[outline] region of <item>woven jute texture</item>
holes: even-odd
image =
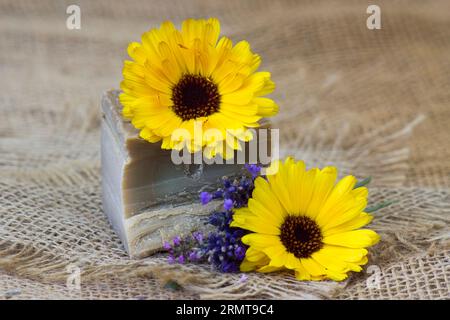
[[[368,1],[234,1],[171,1],[163,0],[141,1],[76,1],[81,9],[81,30],[66,29],[66,7],[74,1],[1,0],[0,5],[0,189],[0,299],[186,299],[209,298],[241,299],[256,298],[291,299],[307,298],[370,299],[448,299],[450,274],[450,129],[450,34],[450,1],[380,1],[382,30],[368,30],[366,25]],[[100,97],[104,90],[118,87],[128,42],[139,40],[140,34],[169,18],[178,24],[185,18],[217,16],[222,22],[222,32],[236,41],[246,39],[263,58],[263,69],[271,71],[278,88],[273,96],[280,104],[280,113],[273,121],[273,126],[280,128],[282,155],[290,154],[305,160],[309,166],[338,165],[341,174],[353,173],[359,178],[371,175],[370,203],[394,199],[396,203],[376,213],[371,227],[381,234],[382,241],[370,250],[370,261],[364,272],[351,275],[346,282],[298,282],[289,274],[249,274],[245,282],[237,275],[219,274],[202,265],[168,265],[162,255],[140,260],[130,260],[102,212],[100,198],[99,141]],[[81,288],[72,287],[73,271],[80,270]],[[170,279],[180,283],[182,290],[174,290],[164,286]]]

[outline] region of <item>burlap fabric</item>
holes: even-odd
[[[298,298],[379,299],[449,299],[450,255],[450,155],[448,122],[450,118],[450,26],[448,1],[377,1],[382,13],[382,30],[366,29],[366,1],[145,1],[77,1],[82,12],[81,30],[67,30],[66,25],[66,7],[74,1],[0,0],[0,169],[0,299],[22,299],[37,298],[54,299],[77,298],[83,299],[262,298],[289,299]],[[140,33],[168,18],[178,23],[186,17],[216,16],[222,21],[223,32],[235,40],[247,39],[263,58],[263,68],[272,72],[278,88],[274,95],[282,110],[273,125],[281,129],[282,152],[305,159],[309,165],[335,164],[343,173],[353,173],[360,177],[372,175],[371,203],[394,198],[397,203],[375,214],[373,228],[381,234],[382,240],[371,252],[368,272],[352,275],[347,282],[299,282],[287,274],[266,275],[248,274],[248,281],[241,281],[240,276],[218,274],[204,266],[168,266],[163,257],[156,256],[141,261],[129,260],[101,211],[99,164],[99,100],[103,90],[118,87],[127,42],[139,39]],[[65,285],[74,268],[81,270],[81,290]],[[181,284],[181,291],[164,287],[169,279]]]

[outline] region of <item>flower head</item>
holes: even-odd
[[[261,167],[255,164],[245,164],[245,167],[252,176],[254,178],[255,178],[259,175],[261,171]]]
[[[224,200],[224,209],[227,210],[231,210],[233,207],[233,200],[231,199],[228,199]]]
[[[239,280],[239,283],[244,283],[248,281],[248,276],[246,274],[242,274]]]
[[[174,256],[170,254],[168,257],[168,262],[169,264],[173,264],[177,261],[176,260]]]
[[[249,128],[258,127],[260,118],[276,115],[278,108],[274,101],[264,96],[272,92],[275,87],[269,72],[256,72],[262,60],[260,56],[252,52],[248,42],[242,40],[233,46],[231,40],[225,37],[219,38],[220,26],[218,19],[190,19],[183,21],[181,30],[177,30],[171,21],[162,23],[159,29],[153,29],[143,34],[141,43],[133,42],[128,46],[128,53],[132,61],[124,61],[123,73],[124,79],[121,84],[122,93],[119,98],[123,106],[123,116],[131,120],[132,125],[140,130],[140,136],[150,142],[162,141],[161,148],[180,150],[185,147],[192,153],[203,149],[206,157],[214,157],[217,153],[229,159],[234,153],[230,151],[239,149],[239,141],[247,141],[252,139],[251,133],[245,130]],[[199,137],[194,137],[194,128],[203,132]]]
[[[203,234],[200,232],[196,231],[192,233],[192,237],[195,239],[198,244],[202,244],[203,240]]]
[[[179,246],[181,244],[181,240],[182,241],[180,236],[175,236],[173,240],[174,247],[175,246]]]
[[[306,171],[304,162],[295,162],[291,157],[283,163],[279,162],[275,164],[279,166],[278,172],[268,176],[266,180],[259,176],[255,181],[255,188],[246,208],[236,209],[231,226],[245,229],[252,232],[242,237],[242,242],[248,245],[245,258],[240,267],[241,271],[256,270],[262,272],[269,272],[284,269],[294,270],[297,278],[301,280],[315,280],[330,279],[340,281],[346,278],[349,271],[362,271],[361,265],[367,264],[367,247],[372,246],[379,241],[379,237],[373,230],[359,229],[372,221],[372,216],[364,212],[367,204],[368,191],[366,187],[353,188],[357,181],[353,176],[347,176],[336,183],[337,169],[333,167],[326,167],[321,170],[314,168]]]
[[[163,246],[163,248],[167,251],[168,251],[172,248],[171,244],[167,241],[164,241]]]
[[[206,205],[207,204],[212,200],[213,196],[213,195],[208,192],[201,192],[200,195],[200,200],[203,205]]]
[[[199,259],[199,255],[197,251],[194,250],[190,252],[188,256],[190,261],[193,262],[195,262]]]

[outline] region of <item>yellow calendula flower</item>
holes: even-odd
[[[124,61],[121,101],[123,108],[123,116],[131,120],[132,124],[139,130],[142,138],[150,142],[162,142],[162,148],[181,150],[185,145],[191,153],[207,147],[209,158],[223,153],[224,144],[233,150],[239,149],[238,142],[252,140],[252,135],[245,131],[249,128],[258,127],[260,118],[276,115],[278,108],[273,100],[263,97],[273,91],[275,87],[269,72],[256,72],[262,60],[259,55],[252,53],[248,41],[242,41],[233,46],[232,41],[224,36],[219,39],[220,25],[217,19],[186,19],[179,30],[170,22],[163,22],[159,29],[152,29],[141,36],[142,43],[133,42],[128,47],[128,53],[133,61]],[[178,129],[182,129],[188,134],[172,134]],[[196,136],[194,130],[202,131],[200,137]],[[227,134],[233,137],[227,140]]]
[[[249,246],[244,260],[241,265],[241,271],[249,271],[270,272],[285,269],[294,270],[298,280],[318,280],[329,279],[340,281],[346,278],[349,271],[362,271],[361,265],[367,264],[367,248],[379,242],[379,235],[370,229],[359,229],[372,221],[372,216],[364,212],[367,204],[368,191],[366,187],[354,188],[357,181],[354,176],[347,176],[336,183],[337,171],[336,167],[326,167],[321,170],[317,168],[306,170],[303,161],[296,162],[290,157],[284,163],[278,161],[273,164],[278,167],[277,173],[267,176],[267,180],[259,176],[255,181],[255,188],[246,208],[236,209],[231,226],[243,228],[252,232],[242,237],[242,242]]]

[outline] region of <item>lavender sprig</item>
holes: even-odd
[[[241,242],[241,237],[248,232],[240,228],[230,227],[235,208],[246,207],[254,189],[254,179],[260,175],[261,167],[254,165],[244,165],[251,176],[245,175],[232,180],[226,176],[222,180],[222,187],[211,193],[205,192],[200,192],[200,201],[204,206],[214,199],[223,199],[223,211],[213,211],[209,218],[208,223],[216,227],[216,231],[211,232],[205,237],[201,232],[196,232],[183,238],[178,236],[173,239],[172,244],[167,242],[164,245],[164,249],[169,252],[168,263],[184,263],[188,262],[197,263],[203,263],[208,262],[216,269],[222,272],[239,272],[239,267],[245,256],[247,246]]]

